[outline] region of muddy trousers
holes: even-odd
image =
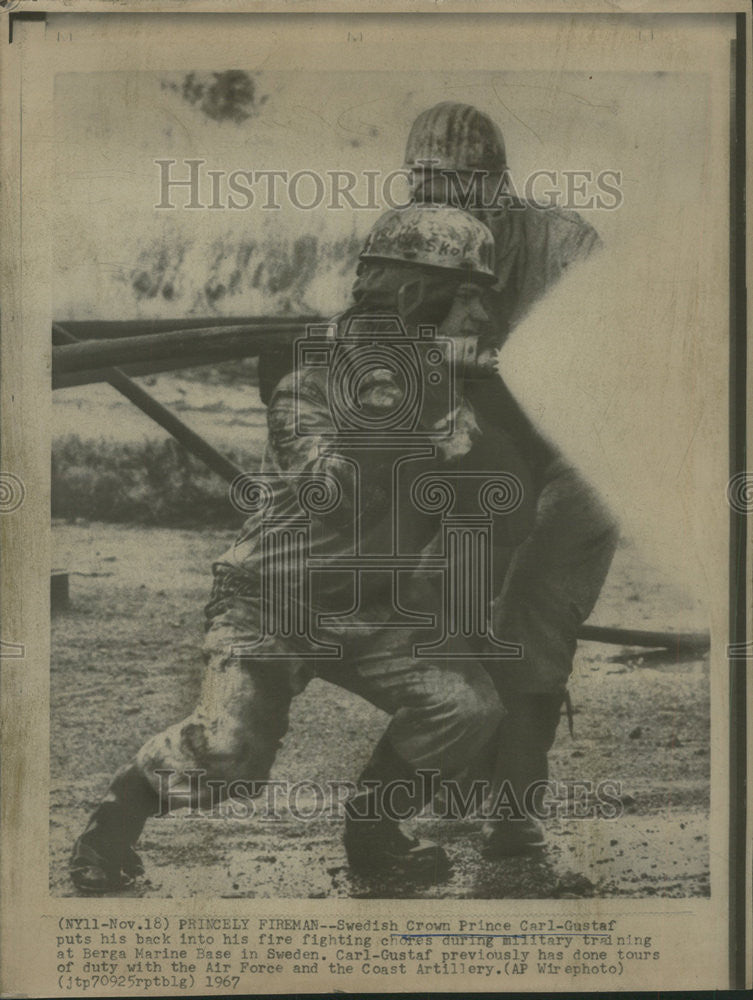
[[[501,730],[495,778],[496,787],[507,781],[518,803],[522,806],[528,789],[548,779],[547,755],[553,744],[577,645],[577,631],[592,611],[604,583],[615,552],[619,535],[617,522],[595,491],[577,471],[561,460],[554,461],[546,472],[546,481],[538,499],[534,527],[528,539],[515,552],[505,574],[504,584],[492,607],[494,634],[507,641],[520,644],[521,658],[489,665],[489,671],[508,716]],[[544,791],[536,793],[534,814]]]
[[[494,631],[499,637],[522,644],[523,656],[519,661],[417,660],[412,655],[413,638],[401,630],[351,631],[342,658],[309,661],[299,656],[294,644],[277,639],[263,651],[276,653],[277,659],[237,654],[240,648],[258,643],[259,609],[241,598],[232,599],[208,630],[205,648],[207,664],[199,703],[191,716],[147,741],[128,770],[136,784],[133,801],[144,804],[151,797],[143,791],[149,787],[161,808],[210,807],[237,781],[260,784],[266,780],[287,727],[290,701],[316,675],[358,694],[393,717],[372,761],[370,771],[408,780],[420,769],[432,770],[463,785],[476,779],[511,782],[519,798],[531,783],[547,778],[547,754],[553,742],[575,650],[577,628],[591,611],[606,576],[616,544],[617,528],[598,498],[573,470],[561,464],[554,466],[538,504],[535,531],[516,552],[493,611]]]
[[[552,747],[560,719],[563,696],[556,694],[517,694],[506,697],[507,715],[499,731],[492,782],[496,802],[502,810],[499,818],[518,819],[525,815],[542,816],[542,803],[546,793],[545,784],[549,778],[548,754]]]
[[[361,636],[352,631],[339,659],[308,660],[298,655],[294,645],[278,638],[263,648],[281,658],[260,657],[247,647],[259,639],[255,609],[243,598],[234,598],[208,629],[205,648],[206,666],[200,698],[192,715],[149,740],[136,755],[137,768],[161,799],[163,808],[209,807],[230,790],[233,782],[262,784],[267,779],[288,724],[290,702],[315,675],[359,695],[392,717],[365,773],[377,780],[412,780],[419,770],[436,771],[439,779],[453,779],[464,787],[485,769],[490,780],[503,710],[493,683],[485,667],[472,659],[417,659],[412,655],[415,637],[399,629],[368,630]],[[236,655],[246,647],[249,655]]]

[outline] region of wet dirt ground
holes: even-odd
[[[547,821],[548,848],[540,858],[485,860],[479,850],[479,821],[417,820],[418,831],[444,845],[455,864],[448,882],[431,887],[352,877],[348,871],[341,842],[342,823],[308,799],[303,785],[293,805],[279,800],[276,814],[260,805],[261,816],[240,818],[224,806],[211,815],[183,815],[149,821],[138,846],[148,871],[126,895],[152,897],[570,898],[579,896],[676,897],[709,895],[709,682],[707,658],[680,660],[586,641],[579,646],[571,686],[576,734],[571,738],[564,717],[550,758],[552,779],[563,782],[611,780],[621,785],[617,819],[563,816]],[[210,587],[210,562],[228,546],[233,533],[63,524],[54,526],[55,564],[70,571],[70,607],[53,615],[51,682],[51,793],[50,890],[55,897],[75,895],[65,870],[70,847],[118,766],[126,762],[149,735],[191,712],[201,673],[202,610]],[[386,724],[386,716],[355,696],[316,679],[294,702],[290,728],[271,777],[288,782],[354,780]],[[591,623],[680,630],[706,628],[702,613],[678,590],[664,582],[630,547],[620,549]]]

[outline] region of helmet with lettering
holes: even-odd
[[[469,280],[485,283],[494,282],[494,238],[489,229],[481,222],[462,210],[445,205],[413,204],[405,208],[391,210],[380,217],[369,234],[360,256],[361,261],[391,262],[459,273]]]
[[[470,105],[452,102],[442,102],[419,114],[410,131],[405,152],[405,167],[415,170],[485,171],[491,173],[504,173],[507,168],[504,140],[501,131],[489,116]]]

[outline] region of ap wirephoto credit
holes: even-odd
[[[21,291],[39,275],[27,312],[12,312],[3,345],[34,318],[35,339],[24,338],[23,425],[38,473],[3,459],[4,526],[17,518],[35,560],[24,611],[5,618],[3,662],[11,707],[25,685],[38,711],[34,836],[5,808],[15,853],[5,851],[4,886],[20,868],[35,887],[26,924],[48,950],[37,986],[60,996],[180,995],[297,992],[721,987],[743,976],[745,885],[729,875],[745,851],[730,810],[743,759],[730,754],[746,695],[734,666],[748,611],[734,559],[743,559],[751,479],[740,465],[745,399],[734,361],[742,305],[735,276],[744,242],[732,199],[740,176],[740,55],[750,24],[734,15],[521,15],[506,12],[427,14],[254,13],[228,15],[63,13],[12,21],[9,109],[23,121],[20,220],[8,239],[31,249],[14,280]]]

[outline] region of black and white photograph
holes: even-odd
[[[218,928],[201,914],[252,913],[257,952],[244,953],[241,974],[264,973],[279,944],[276,900],[311,906],[279,913],[324,913],[288,940],[311,987],[370,983],[468,984],[475,960],[486,991],[527,970],[563,989],[654,983],[660,922],[614,927],[622,912],[727,912],[730,512],[750,512],[750,476],[730,476],[731,143],[734,120],[734,14],[673,20],[658,15],[542,18],[540,35],[520,15],[438,17],[208,16],[170,42],[169,15],[154,17],[151,38],[120,17],[129,45],[108,62],[90,46],[54,67],[43,135],[49,189],[43,229],[49,248],[48,429],[38,438],[49,455],[49,780],[46,889],[57,913],[167,914],[174,933]],[[57,995],[86,995],[109,964],[79,970],[60,916]],[[195,990],[252,987],[211,959]],[[195,991],[166,960],[169,979],[129,980],[143,992]],[[65,45],[65,15],[44,26],[44,43]],[[30,492],[29,480],[4,474],[3,489]]]
[[[545,74],[267,73],[221,66],[212,73],[67,74],[56,79],[61,235],[54,310],[62,371],[54,398],[52,512],[62,603],[53,610],[53,884],[61,891],[266,895],[702,895],[708,892],[709,719],[708,614],[694,576],[679,575],[646,540],[669,527],[623,492],[615,439],[640,430],[603,410],[604,427],[578,427],[583,395],[623,380],[656,381],[642,363],[634,317],[603,332],[604,275],[621,268],[620,243],[659,194],[643,163],[647,144],[674,144],[679,162],[655,228],[681,251],[684,235],[671,216],[703,198],[704,143],[688,151],[685,138],[708,128],[704,78],[609,75],[547,83]],[[632,370],[605,371],[602,336],[631,337]],[[646,459],[645,477],[683,458],[666,439]],[[638,310],[644,273],[631,269],[617,295]],[[590,458],[585,469],[557,441],[560,421]],[[536,368],[544,385],[561,382],[541,421]],[[668,318],[657,311],[650,334],[665,337]],[[653,112],[640,135],[637,102]],[[559,293],[566,324],[546,300]],[[420,818],[409,833],[397,816]],[[521,354],[534,371],[515,370]]]

